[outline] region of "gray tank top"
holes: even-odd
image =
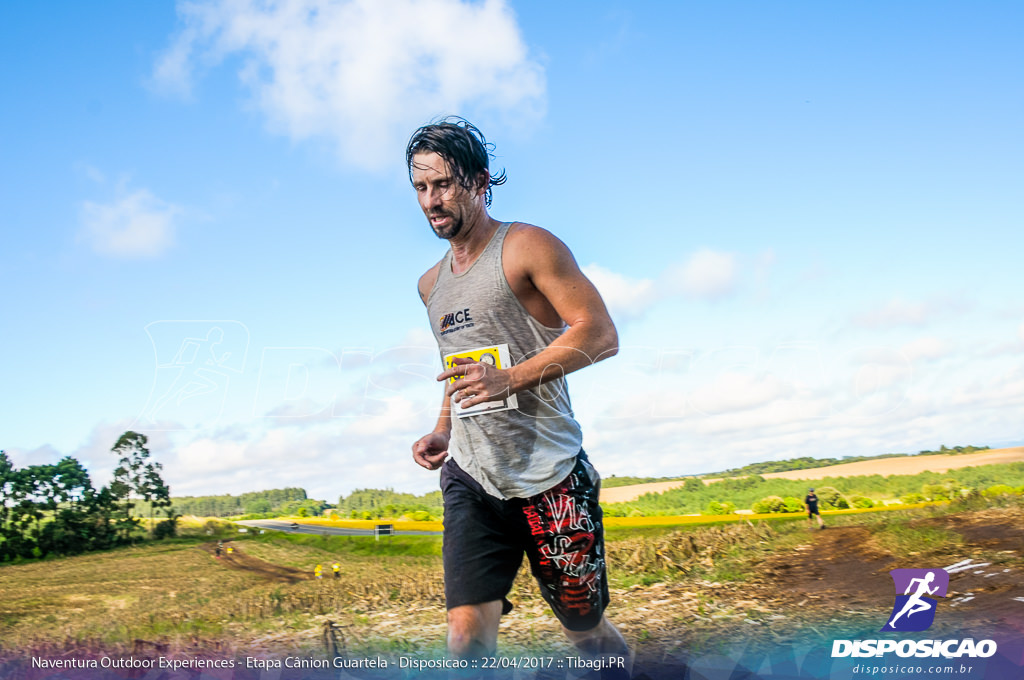
[[[573,415],[565,379],[561,377],[515,395],[518,407],[458,417],[456,405],[452,403],[452,434],[449,450],[450,456],[490,494],[499,498],[528,498],[551,488],[571,472],[582,443],[582,431]],[[427,310],[442,359],[449,355],[507,343],[510,365],[515,365],[541,351],[564,332],[564,327],[554,328],[543,326],[523,307],[509,286],[502,267],[502,248],[510,223],[501,225],[481,254],[468,270],[458,275],[452,274],[450,249],[441,262],[437,279],[427,299]]]

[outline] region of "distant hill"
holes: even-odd
[[[888,453],[875,456],[847,456],[840,459],[834,458],[822,458],[804,457],[755,463],[702,477],[732,477],[748,475],[761,475],[766,476],[771,473],[820,468],[837,465],[866,461],[876,461],[887,458],[902,458],[914,456],[953,455],[965,455],[990,450],[987,446],[978,447],[970,445],[949,448],[944,445],[938,450],[924,450],[915,454],[901,453]],[[667,481],[665,480],[649,480],[653,481]]]
[[[800,479],[813,480],[828,477],[837,477],[861,475],[910,475],[928,471],[940,473],[957,468],[1024,461],[1024,446],[995,450],[987,449],[974,453],[960,454],[954,449],[949,449],[951,454],[900,456],[884,456],[814,468],[762,473],[763,478]],[[608,488],[602,488],[601,501],[605,503],[615,503],[632,501],[647,493],[660,493],[685,485],[686,479]],[[705,479],[703,483],[710,484],[722,478]]]

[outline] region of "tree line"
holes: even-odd
[[[441,490],[435,491],[419,496],[413,494],[397,492],[390,488],[386,489],[356,489],[348,497],[340,496],[336,509],[337,515],[342,518],[369,519],[406,516],[414,520],[439,520],[443,514],[443,504]]]
[[[119,457],[111,483],[96,490],[87,471],[74,457],[67,456],[55,464],[33,465],[17,469],[5,452],[0,451],[0,561],[39,558],[52,554],[69,555],[109,548],[131,542],[139,537],[141,520],[134,511],[139,500],[146,503],[150,520],[150,536],[163,539],[176,533],[176,517],[171,507],[170,490],[161,477],[162,464],[151,459],[145,436],[128,430],[119,438],[110,451]],[[156,523],[157,515],[163,515],[165,519]]]
[[[174,497],[173,501],[177,511],[184,515],[192,515],[204,517],[228,517],[242,515],[252,515],[275,516],[297,513],[300,507],[306,507],[308,512],[313,511],[316,504],[323,504],[318,501],[308,502],[306,491],[302,488],[285,488],[243,493],[237,496],[229,494],[206,496],[194,496]]]

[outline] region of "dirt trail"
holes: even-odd
[[[279,565],[264,561],[246,554],[230,542],[226,542],[220,552],[220,557],[217,556],[217,543],[210,542],[200,545],[201,549],[208,553],[224,567],[252,572],[272,581],[292,584],[312,579],[315,575],[295,568]],[[231,548],[230,553],[227,548]]]
[[[824,530],[809,530],[809,541],[786,554],[774,556],[763,565],[756,589],[762,596],[777,599],[786,608],[811,608],[825,614],[830,611],[885,616],[892,606],[895,591],[888,571],[897,568],[945,568],[951,573],[947,596],[939,600],[936,627],[1024,632],[1024,515],[1019,511],[987,510],[913,521],[910,526],[943,529],[960,535],[964,541],[959,545],[944,546],[926,554],[892,555],[875,546],[868,530],[862,527],[830,527]]]
[[[873,636],[885,623],[894,603],[894,586],[889,571],[896,568],[946,568],[951,572],[947,596],[939,600],[935,621],[929,631],[937,639],[968,636],[1018,644],[1024,634],[1024,510],[992,509],[910,521],[909,527],[938,529],[958,534],[962,540],[945,541],[920,553],[894,555],[872,539],[872,528],[857,526],[829,526],[826,530],[806,529],[806,539],[793,548],[780,551],[753,568],[754,576],[748,580],[713,583],[693,578],[614,590],[610,615],[637,653],[638,678],[678,678],[679,659],[711,640],[744,640],[774,649],[813,636],[824,644],[840,631]],[[344,629],[350,644],[358,640],[385,639],[400,632],[416,631],[427,638],[444,639],[443,607],[436,601],[394,603],[385,599],[360,604],[369,623],[358,625],[336,614],[330,618]],[[540,641],[552,645],[554,655],[572,652],[562,639],[556,622],[541,599],[531,596],[518,600],[514,610],[502,619],[502,643],[530,647]],[[221,565],[251,571],[271,580],[291,583],[311,579],[313,574],[252,558],[236,548],[230,556],[222,552]],[[295,643],[295,631],[283,631],[278,637],[281,644]],[[273,644],[262,639],[244,642],[250,648]],[[203,548],[212,555],[216,544],[208,543]]]
[[[832,606],[848,608],[856,605],[873,604],[890,600],[892,585],[888,578],[888,571],[899,566],[891,556],[869,548],[870,531],[862,527],[830,527],[823,531],[816,530],[810,543],[796,547],[792,552],[774,557],[763,566],[765,581],[779,594],[791,594],[794,598],[808,596],[814,599],[819,599]]]

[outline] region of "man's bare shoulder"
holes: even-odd
[[[547,229],[531,224],[523,222],[515,222],[510,225],[506,239],[506,244],[510,241],[514,243],[527,245],[534,244],[541,244],[553,242],[562,242]]]
[[[538,226],[526,223],[516,222],[510,226],[503,249],[503,256],[508,263],[522,267],[530,268],[534,265],[544,262],[555,262],[567,259],[572,261],[573,257],[569,249],[561,240],[548,230]]]
[[[436,283],[440,269],[441,261],[439,261],[423,274],[418,281],[418,291],[423,304],[427,303],[430,293]]]

